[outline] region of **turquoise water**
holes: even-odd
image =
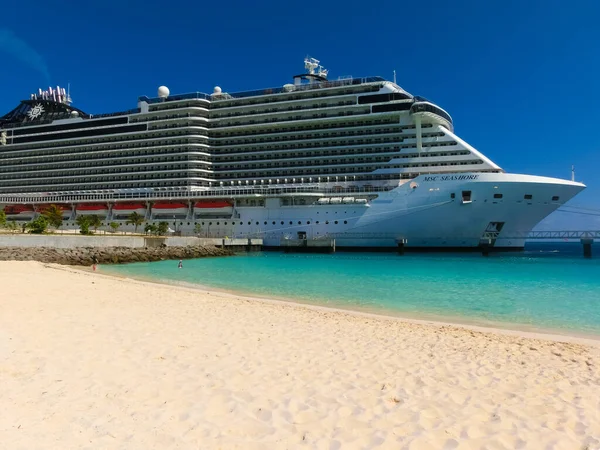
[[[177,269],[177,260],[102,267],[102,271],[125,276],[179,284],[194,284],[250,294],[291,299],[318,304],[427,318],[439,318],[451,321],[464,321],[486,325],[492,324],[600,335],[600,249],[595,248],[595,258],[585,260],[581,255],[581,245],[563,243],[530,246],[524,253],[483,256],[476,254],[408,254],[401,256],[395,254],[339,253],[328,255],[285,254],[277,252],[242,254],[234,257],[208,258],[183,261],[183,269]]]

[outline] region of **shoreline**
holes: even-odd
[[[290,304],[298,306],[334,312],[349,313],[374,318],[382,318],[424,325],[431,325],[440,327],[451,326],[480,332],[495,333],[535,339],[546,339],[550,341],[580,343],[587,345],[600,346],[600,334],[578,332],[567,329],[558,329],[530,326],[513,322],[480,321],[477,319],[464,316],[453,316],[449,319],[443,316],[419,312],[412,314],[390,309],[361,307],[357,305],[345,305],[334,302],[330,305],[299,299],[225,289],[187,282],[172,282],[168,280],[134,277],[100,271],[94,273],[110,277],[154,285],[169,286],[194,291],[199,291],[230,298],[234,297],[260,302]],[[93,273],[87,266],[71,266],[55,265],[59,267],[69,267],[86,272]]]

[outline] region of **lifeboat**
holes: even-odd
[[[202,201],[198,201],[194,203],[194,216],[231,216],[233,213],[233,206],[232,202],[223,200],[206,200]]]
[[[135,202],[127,202],[125,203],[117,203],[113,206],[112,210],[115,217],[119,216],[123,217],[124,216],[128,216],[134,212],[145,217],[146,213],[146,205],[143,203]]]
[[[33,218],[36,213],[34,207],[31,205],[26,205],[18,204],[16,205],[5,205],[4,209],[7,219],[14,220],[29,220]]]
[[[188,204],[181,202],[155,202],[152,207],[152,215],[155,217],[163,216],[164,217],[183,216],[187,216],[188,210]]]
[[[70,218],[72,213],[72,209],[70,205],[64,204],[53,204],[55,205],[62,211],[62,216],[65,220]],[[38,213],[43,214],[52,204],[45,204],[37,207],[36,210]]]
[[[76,215],[88,215],[107,216],[109,210],[107,204],[95,203],[90,203],[86,204],[80,204],[76,206]]]

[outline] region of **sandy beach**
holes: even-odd
[[[0,449],[334,449],[600,449],[600,344],[590,341],[559,342],[551,337],[476,330],[458,326],[410,321],[135,281],[35,262],[0,262]]]

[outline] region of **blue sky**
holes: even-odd
[[[556,0],[479,0],[411,2],[388,1],[368,2],[352,0],[304,3],[265,1],[260,2],[238,1],[222,2],[133,0],[82,2],[28,0],[3,4],[0,26],[0,83],[4,93],[0,98],[0,114],[6,113],[39,87],[71,84],[71,92],[76,106],[91,114],[135,108],[138,95],[155,96],[158,85],[165,84],[175,93],[195,91],[211,92],[215,84],[230,92],[278,86],[290,81],[293,75],[302,72],[304,55],[316,56],[330,71],[330,77],[379,75],[391,79],[396,69],[398,83],[411,93],[427,97],[447,110],[453,116],[456,132],[507,171],[569,178],[572,163],[576,168],[576,178],[589,186],[572,204],[600,209],[600,135],[598,131],[600,118],[600,2],[593,0],[560,1]],[[600,227],[600,216],[556,213],[545,225],[567,228]]]

